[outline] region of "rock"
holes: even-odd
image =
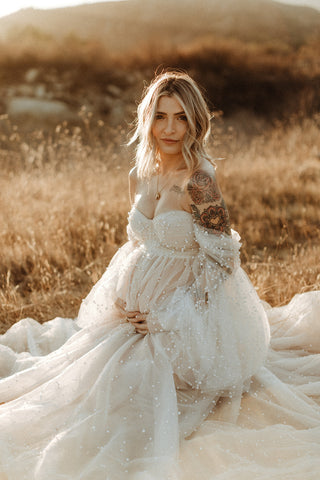
[[[36,81],[38,77],[40,72],[39,71],[37,68],[31,68],[33,69],[29,69],[25,74],[25,81],[28,83],[32,83]]]
[[[122,92],[122,91],[118,86],[111,84],[107,86],[107,90],[110,95],[114,97],[117,97],[121,96]]]
[[[33,116],[39,118],[57,117],[65,119],[70,119],[75,117],[75,115],[69,107],[63,102],[55,100],[46,100],[37,98],[23,97],[13,97],[8,101],[7,106],[7,113],[11,116],[17,116],[26,115]]]
[[[40,84],[36,86],[34,92],[36,97],[39,98],[45,98],[46,96],[46,86],[44,84]]]

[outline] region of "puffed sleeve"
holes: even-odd
[[[232,273],[236,272],[240,265],[240,250],[241,244],[239,235],[236,231],[232,230],[230,235],[224,233],[216,234],[210,232],[196,223],[194,223],[194,231],[196,240],[199,245],[199,252],[198,256],[200,268],[193,287],[197,300],[203,302],[208,302],[217,288],[226,281]]]
[[[194,281],[189,287],[177,289],[158,311],[151,312],[148,321],[150,331],[156,334],[157,342],[161,343],[165,353],[173,365],[174,372],[180,380],[194,388],[213,395],[230,395],[244,386],[252,375],[259,370],[265,361],[269,339],[269,327],[265,311],[250,281],[240,266],[239,256],[240,236],[233,230],[230,235],[209,233],[202,227],[194,223],[195,238],[199,245],[199,251],[195,259],[194,271],[195,275]]]

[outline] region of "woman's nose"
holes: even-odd
[[[165,125],[165,129],[164,130],[166,134],[168,134],[174,132],[174,119],[169,119],[171,118],[167,119],[167,121]]]

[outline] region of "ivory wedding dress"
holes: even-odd
[[[193,223],[191,215],[182,211],[169,211],[149,220],[134,207],[129,215],[128,234],[129,240],[116,254],[105,273],[83,302],[77,320],[56,318],[42,325],[31,319],[21,320],[0,337],[0,480],[119,480],[127,479],[232,480],[315,480],[320,478],[320,362],[319,292],[296,295],[287,307],[273,308],[260,302],[253,287],[239,264],[239,235],[232,231],[232,236],[209,234]],[[116,305],[119,299],[126,302],[127,309],[150,313],[147,318],[150,331],[146,336],[136,333],[134,327],[124,319]]]

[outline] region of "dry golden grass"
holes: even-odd
[[[0,182],[0,283],[0,327],[2,332],[21,317],[31,316],[43,322],[57,316],[76,317],[80,302],[101,275],[115,251],[126,239],[126,226],[129,204],[127,196],[127,173],[134,153],[123,146],[127,136],[120,127],[113,130],[91,119],[84,133],[78,126],[70,130],[62,125],[51,135],[45,136],[40,131],[26,137],[5,118],[0,119],[2,132],[0,156],[1,177]],[[237,122],[216,120],[215,136],[210,147],[214,157],[226,157],[222,162],[218,161],[218,177],[231,214],[233,227],[239,231],[243,240],[242,256],[243,264],[261,297],[274,305],[284,304],[296,293],[320,288],[319,260],[320,256],[319,233],[319,183],[320,173],[319,116],[311,119],[295,120],[285,126],[280,124],[255,137],[249,137]]]

